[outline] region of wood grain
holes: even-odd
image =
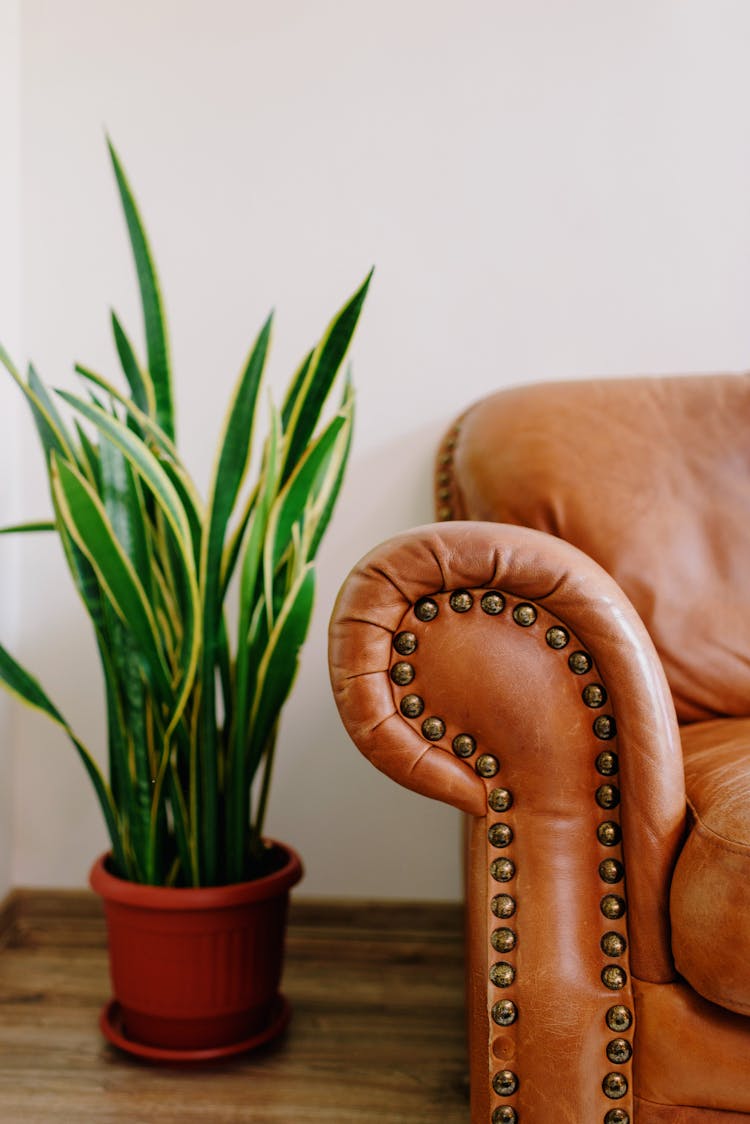
[[[463,938],[460,906],[295,902],[291,911],[284,989],[295,1009],[290,1029],[280,1042],[236,1060],[189,1069],[150,1066],[118,1051],[104,1042],[97,1027],[98,1011],[109,995],[104,925],[98,900],[86,892],[16,891],[0,908],[0,1124],[138,1124],[252,1122],[256,1124],[445,1124],[467,1124],[469,1116],[463,1017]]]

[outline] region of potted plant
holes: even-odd
[[[244,1050],[281,1032],[289,1009],[279,992],[288,889],[301,877],[301,863],[291,848],[264,838],[264,823],[282,705],[290,692],[312,611],[316,554],[339,493],[350,445],[355,400],[349,375],[333,417],[320,419],[356,327],[371,274],[330,324],[290,381],[281,409],[269,404],[266,433],[252,484],[247,480],[272,321],[268,317],[249,352],[228,408],[207,503],[203,502],[177,450],[169,347],[159,283],[145,230],[123,167],[110,143],[110,152],[137,272],[145,328],[146,362],[142,362],[118,318],[112,314],[113,337],[129,393],[79,364],[84,393],[51,392],[31,365],[25,380],[1,347],[0,359],[29,404],[46,460],[54,518],[5,530],[56,532],[95,633],[104,678],[108,734],[107,775],[37,681],[0,645],[0,681],[26,703],[43,711],[67,733],[89,775],[105,819],[111,850],[92,867],[91,884],[105,899],[114,997],[102,1013],[102,1027],[112,1042],[149,1057],[193,1060]],[[72,412],[72,425],[57,407],[60,398]]]

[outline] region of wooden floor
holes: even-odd
[[[284,989],[294,1008],[291,1026],[282,1041],[239,1059],[192,1069],[155,1067],[133,1059],[105,1043],[97,1027],[99,1009],[109,994],[104,927],[97,899],[85,893],[15,892],[0,925],[0,1059],[0,1124],[165,1124],[169,1122],[255,1122],[265,1124],[467,1124],[469,1118],[467,1069],[464,1042],[461,914],[458,906],[337,905],[302,903],[292,906]]]

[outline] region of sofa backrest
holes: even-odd
[[[615,578],[642,618],[662,660],[681,723],[723,715],[750,715],[750,374],[658,378],[612,379],[532,385],[502,391],[471,406],[448,435],[438,455],[437,484],[440,517],[488,520],[532,527],[565,539],[587,553]]]

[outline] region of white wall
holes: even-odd
[[[2,155],[0,179],[0,339],[7,348],[19,349],[21,342],[21,303],[20,280],[21,265],[20,158],[20,8],[18,0],[0,0],[0,151]],[[17,439],[20,405],[5,372],[0,370],[0,526],[11,524],[18,512],[18,479],[21,468]],[[15,709],[10,698],[0,691],[0,901],[11,885],[12,855],[13,738]],[[0,643],[9,648],[18,638],[18,548],[12,538],[0,538]]]
[[[271,5],[239,0],[23,1],[24,342],[47,378],[68,385],[73,358],[114,370],[106,323],[110,302],[137,325],[135,290],[101,130],[110,129],[136,185],[160,265],[172,325],[182,449],[204,483],[224,403],[250,338],[271,304],[279,311],[272,373],[278,386],[337,305],[374,261],[378,269],[355,350],[359,421],[351,473],[320,561],[318,609],[295,696],[285,715],[269,830],[299,847],[307,862],[306,893],[451,899],[459,894],[459,825],[452,811],[400,790],[361,760],[338,724],[324,668],[326,622],[336,590],[352,563],[376,541],[430,517],[431,452],[445,424],[470,400],[502,384],[561,376],[743,368],[750,345],[750,7],[737,0],[636,0],[626,5],[596,0],[505,2],[279,0]],[[40,719],[19,719],[14,878],[21,883],[77,884],[104,838],[93,799],[71,750]],[[101,743],[102,709],[93,647],[58,558],[45,545],[27,544],[22,572],[23,653],[86,737]],[[47,510],[44,489],[28,425],[19,462],[29,476],[23,505],[30,515]]]

